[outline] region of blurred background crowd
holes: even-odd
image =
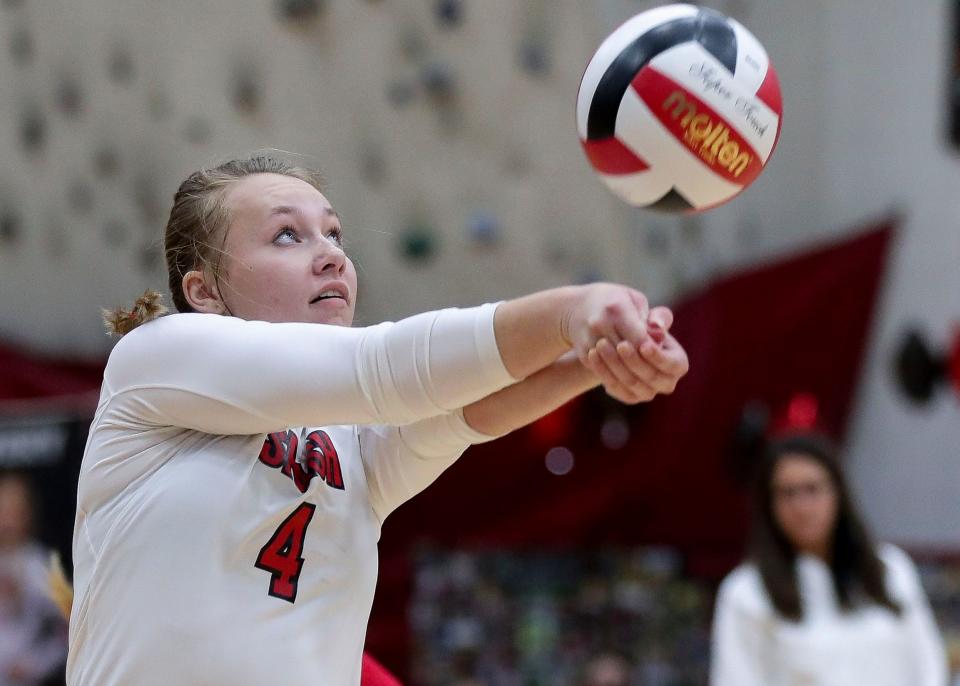
[[[615,200],[593,175],[580,149],[574,124],[574,101],[581,72],[600,41],[625,19],[657,3],[637,0],[138,0],[0,0],[0,538],[0,685],[62,683],[66,628],[45,596],[47,552],[58,550],[69,568],[77,470],[111,340],[103,333],[99,308],[129,301],[145,288],[164,286],[160,237],[177,183],[193,169],[254,150],[280,151],[328,176],[328,196],[343,218],[347,249],[362,272],[358,325],[393,319],[427,309],[492,301],[559,284],[611,280],[633,285],[676,311],[675,333],[690,353],[691,372],[673,397],[629,409],[591,393],[520,432],[471,450],[428,491],[392,515],[382,531],[380,580],[367,648],[411,684],[649,686],[707,683],[713,603],[718,584],[744,555],[748,529],[747,483],[764,440],[788,429],[815,429],[837,440],[853,494],[875,538],[897,544],[915,559],[956,673],[960,672],[960,8],[959,0],[706,0],[702,3],[740,20],[764,43],[780,75],[785,109],[782,139],[764,175],[734,203],[701,215],[652,215]]]

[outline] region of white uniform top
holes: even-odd
[[[109,358],[82,465],[73,545],[75,597],[71,621],[67,680],[70,686],[354,686],[359,685],[362,649],[377,576],[377,543],[385,516],[428,485],[472,443],[489,438],[468,428],[458,409],[514,382],[500,358],[493,331],[494,304],[471,309],[450,309],[361,329],[313,324],[252,322],[218,315],[177,313],[141,326],[119,341]]]
[[[798,623],[785,620],[776,615],[757,568],[749,563],[736,568],[722,583],[716,603],[710,686],[946,686],[947,664],[941,639],[912,561],[903,551],[891,545],[882,545],[878,551],[887,571],[886,582],[891,597],[900,603],[904,613],[899,617],[876,604],[845,613],[837,602],[829,568],[817,557],[801,555],[796,564],[804,618]]]

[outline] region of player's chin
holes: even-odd
[[[339,326],[351,326],[353,319],[353,308],[346,302],[339,300],[333,300],[331,301],[325,301],[311,305],[308,315],[305,320],[315,323]]]

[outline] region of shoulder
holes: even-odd
[[[888,543],[882,543],[877,546],[877,555],[883,563],[887,574],[887,587],[896,594],[909,596],[918,592],[920,588],[919,575],[915,564],[908,554],[900,548]]]
[[[902,549],[890,543],[880,543],[877,547],[877,555],[886,570],[890,581],[898,585],[915,583],[917,579],[917,568],[910,556]]]
[[[916,573],[916,569],[914,563],[907,553],[900,548],[890,543],[880,543],[877,547],[877,552],[878,556],[888,570],[894,573]]]
[[[228,318],[217,315],[194,313],[176,313],[162,316],[140,325],[119,339],[111,353],[110,358],[121,357],[131,350],[148,346],[159,340],[164,340],[181,335],[188,335],[192,332],[205,330]]]
[[[210,340],[223,332],[228,335],[235,334],[237,326],[243,321],[238,319],[214,314],[190,313],[177,313],[163,316],[139,326],[121,338],[113,348],[108,358],[106,370],[107,376],[119,374],[123,375],[131,369],[131,365],[140,365],[147,360],[161,360],[182,355],[185,349]]]
[[[756,566],[751,563],[743,563],[727,575],[720,585],[718,592],[717,603],[738,608],[756,613],[764,613],[768,611],[770,606],[760,573]]]
[[[733,592],[741,593],[759,586],[762,583],[760,574],[755,564],[750,562],[746,562],[739,565],[726,576],[721,584],[721,588]]]
[[[243,321],[236,318],[213,314],[197,313],[174,313],[162,316],[138,326],[120,339],[114,347],[113,352],[116,353],[132,347],[142,346],[156,340],[161,339],[167,340],[173,337],[203,334],[216,329],[230,328]]]

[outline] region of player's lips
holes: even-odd
[[[339,282],[332,282],[325,285],[323,289],[316,294],[310,301],[310,305],[330,299],[337,299],[341,300],[345,303],[349,301],[349,290],[345,283]]]

